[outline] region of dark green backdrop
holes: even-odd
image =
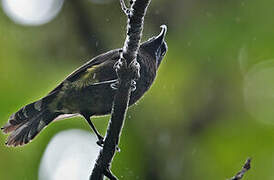
[[[150,180],[183,179],[200,180],[225,179],[234,175],[249,156],[253,158],[252,169],[247,174],[245,179],[251,180],[266,179],[274,179],[274,112],[274,63],[271,63],[274,58],[274,28],[273,13],[274,1],[263,0],[152,0],[145,21],[144,40],[159,33],[161,24],[168,24],[167,42],[169,46],[169,51],[160,68],[156,81],[145,97],[129,110],[123,131],[120,147],[123,151],[115,157],[112,169],[121,180],[146,179]],[[120,9],[118,1],[100,5],[83,0],[81,1],[66,1],[59,15],[49,23],[39,26],[24,26],[16,24],[0,9],[0,124],[3,125],[11,114],[24,105],[43,96],[73,70],[94,56],[107,50],[123,46],[126,20]],[[33,142],[23,148],[8,148],[3,145],[7,136],[0,134],[0,179],[11,180],[37,180],[40,160],[47,145],[55,134],[65,129],[78,128],[88,130],[88,126],[82,118],[74,118],[68,120],[56,122],[43,131]],[[94,122],[101,132],[105,132],[109,117],[99,117]]]

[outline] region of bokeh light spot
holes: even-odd
[[[274,105],[274,60],[268,60],[261,63],[254,65],[247,73],[245,77],[244,84],[244,93],[245,105],[247,110],[255,119],[265,123],[269,123],[274,124],[274,113],[273,109]]]
[[[7,16],[11,18],[14,22],[18,24],[34,26],[41,25],[47,23],[57,16],[57,15],[60,11],[62,7],[64,0],[2,0],[2,7]]]
[[[88,179],[91,169],[94,165],[98,154],[100,149],[96,143],[96,137],[90,132],[74,129],[76,130],[69,130],[61,132],[54,136],[48,145],[43,156],[40,164],[39,173],[39,180],[69,180],[84,179]]]

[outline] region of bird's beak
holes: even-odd
[[[142,46],[143,46],[143,48],[147,49],[148,52],[152,54],[153,54],[158,51],[160,47],[164,44],[165,44],[165,38],[167,30],[167,26],[166,25],[162,25],[161,28],[162,29],[159,35],[155,37],[154,35],[154,37],[149,39],[148,41],[144,42]]]
[[[159,26],[161,27],[161,31],[159,35],[154,39],[156,40],[152,40],[156,43],[154,44],[161,45],[163,43],[167,32],[167,27],[168,26],[164,25]]]
[[[159,26],[161,27],[161,31],[159,35],[155,37],[155,36],[142,44],[141,47],[141,48],[146,50],[149,53],[154,56],[157,55],[158,52],[162,52],[160,51],[164,48],[167,49],[167,44],[166,46],[165,38],[167,31],[167,27],[168,26],[164,25]]]

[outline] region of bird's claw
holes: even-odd
[[[98,146],[103,147],[104,145],[104,138],[102,137],[98,137],[98,141],[96,143]],[[117,152],[120,152],[121,151],[119,147],[118,148],[118,144],[115,149],[116,149]]]
[[[125,70],[127,66],[127,62],[126,61],[122,56],[122,55],[119,56],[121,57],[114,65],[114,69],[117,71],[122,69]],[[120,53],[122,53],[121,51]]]
[[[98,136],[98,141],[96,142],[98,146],[99,145],[101,147],[103,147],[104,141],[104,139],[101,135],[99,138]]]
[[[132,79],[136,80],[140,78],[140,65],[137,61],[136,59],[134,60],[129,64],[129,68],[132,73]]]
[[[119,80],[118,80],[114,83],[110,84],[111,88],[115,90],[117,90],[119,87],[119,83],[120,85]]]
[[[136,89],[136,81],[134,80],[138,80],[140,77],[140,65],[135,58],[127,67],[127,62],[123,57],[122,51],[121,50],[120,59],[114,64],[114,68],[117,74],[118,78],[118,80],[110,85],[112,89],[116,89],[115,90],[119,88],[121,78],[122,79],[131,79],[130,85],[131,91],[135,91]]]
[[[114,68],[117,74],[119,80],[120,79],[124,79],[125,78],[121,78],[127,76],[127,70],[128,72],[127,64],[126,60],[122,57],[114,64]]]
[[[110,84],[110,87],[115,90],[117,90],[119,87],[119,83],[120,85],[119,80],[118,80],[114,83]],[[132,92],[136,90],[136,84],[137,84],[135,80],[131,80],[131,87],[130,87]]]
[[[131,82],[131,90],[132,92],[136,90],[136,82],[137,81],[133,80]]]

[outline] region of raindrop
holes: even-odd
[[[210,12],[206,12],[206,16],[208,17],[212,17],[214,15]]]
[[[240,23],[241,22],[241,18],[240,17],[236,17],[235,19],[236,23]]]
[[[189,47],[193,44],[192,43],[190,40],[187,44],[188,48]]]

